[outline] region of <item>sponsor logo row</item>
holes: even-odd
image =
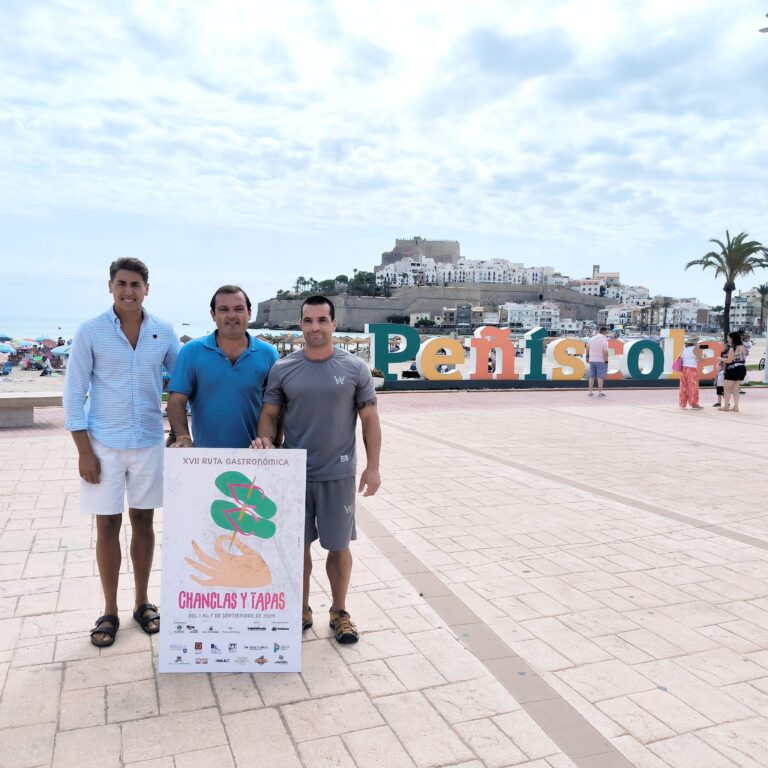
[[[226,653],[231,655],[223,656],[224,643],[220,646],[215,643],[204,643],[200,641],[194,641],[194,656],[189,656],[187,645],[177,644],[170,644],[170,650],[175,657],[171,663],[175,665],[189,665],[193,663],[200,665],[207,665],[211,663],[234,663],[240,665],[248,664],[251,660],[261,666],[270,663],[278,665],[288,664],[288,660],[281,651],[288,651],[291,646],[272,643],[271,650],[275,657],[270,659],[265,656],[263,651],[269,651],[270,647],[268,644],[262,645],[240,644],[239,651],[241,655],[247,652],[262,652],[259,656],[254,657],[243,655],[230,656],[238,653],[238,642],[226,643]],[[205,653],[210,655],[201,655]]]
[[[239,633],[243,630],[229,625],[226,629],[218,629],[212,625],[200,627],[196,625],[178,622],[174,626],[173,634],[224,634],[228,632],[235,632]],[[247,632],[257,632],[266,631],[269,629],[273,632],[290,630],[288,623],[280,623],[274,624],[269,628],[265,625],[249,625],[245,628]]]

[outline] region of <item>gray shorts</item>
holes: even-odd
[[[305,547],[319,538],[320,544],[325,550],[340,550],[348,548],[350,540],[356,540],[355,513],[355,501],[356,489],[354,477],[324,481],[307,481],[306,486],[305,515]]]
[[[607,372],[607,362],[589,362],[589,378],[605,379]]]

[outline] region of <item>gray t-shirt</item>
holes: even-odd
[[[375,387],[369,370],[364,362],[346,351],[335,349],[333,356],[321,361],[314,361],[306,358],[302,349],[276,362],[270,371],[263,402],[283,407],[285,448],[307,450],[307,480],[315,481],[340,479],[355,476],[355,435],[358,404],[375,398]]]

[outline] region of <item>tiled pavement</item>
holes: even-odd
[[[41,411],[34,430],[0,430],[0,768],[66,767],[331,766],[463,766],[706,768],[768,766],[768,530],[765,434],[768,423],[768,390],[750,390],[739,414],[717,412],[704,394],[705,411],[680,413],[672,391],[614,391],[600,401],[581,392],[394,394],[379,398],[384,432],[383,489],[360,504],[350,611],[364,633],[359,645],[338,648],[319,619],[304,644],[303,674],[158,675],[151,640],[131,624],[129,588],[121,596],[123,624],[115,647],[100,652],[89,644],[86,632],[101,608],[91,521],[78,514],[76,460],[58,408]],[[312,602],[318,619],[329,602],[321,566]]]

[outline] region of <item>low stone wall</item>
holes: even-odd
[[[410,287],[393,290],[390,298],[355,296],[343,294],[331,297],[335,305],[338,330],[363,331],[365,323],[384,323],[391,315],[408,315],[419,312],[440,314],[444,307],[453,307],[466,303],[495,310],[496,306],[505,302],[552,301],[559,306],[562,317],[592,321],[596,320],[598,310],[614,301],[610,299],[586,296],[564,287],[533,285],[508,286],[455,284],[441,287]],[[300,301],[271,299],[259,302],[255,322],[257,327],[279,328],[299,325]]]
[[[50,392],[1,392],[0,397],[0,427],[25,427],[34,425],[34,408],[39,407],[62,406],[62,394]]]

